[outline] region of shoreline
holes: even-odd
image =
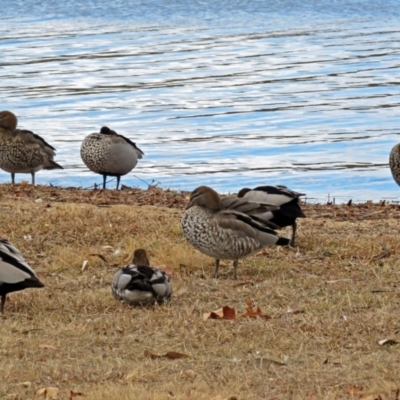
[[[165,189],[156,185],[149,184],[147,189],[122,185],[121,190],[107,189],[105,190],[96,188],[92,189],[77,187],[65,187],[49,185],[40,185],[32,186],[31,184],[23,182],[24,183],[14,185],[10,184],[0,184],[0,198],[4,196],[9,199],[31,199],[37,202],[88,203],[100,206],[105,206],[121,204],[130,205],[145,205],[158,206],[172,208],[184,208],[189,198],[191,191],[187,191],[178,189]],[[352,200],[342,203],[335,203],[335,196],[331,196],[332,201],[320,203],[316,202],[310,202],[310,197],[305,196],[301,198],[302,207],[309,209],[349,209],[372,208],[376,207],[390,209],[400,209],[400,202],[384,200],[377,201],[369,200],[362,202],[353,202]]]

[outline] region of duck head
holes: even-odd
[[[117,135],[117,133],[106,126],[103,126],[100,130],[101,135],[102,134],[109,135]]]
[[[137,249],[134,251],[133,260],[133,264],[140,266],[150,266],[150,263],[147,254],[146,250],[142,249]]]
[[[240,190],[237,195],[239,198],[243,198],[245,195],[247,193],[253,189],[246,188],[244,188]]]
[[[12,112],[8,111],[1,111],[0,114],[0,127],[6,129],[13,131],[16,129],[17,125],[17,117]]]
[[[217,192],[209,187],[205,186],[200,186],[191,192],[190,199],[189,203],[187,204],[186,209],[188,209],[194,206],[198,206],[210,209],[216,211],[221,208],[221,202],[220,197]]]

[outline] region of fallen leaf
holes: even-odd
[[[37,397],[41,396],[42,397],[46,400],[58,400],[59,389],[55,387],[45,387],[47,388],[42,388],[37,391],[35,396]]]
[[[165,357],[173,360],[182,358],[186,358],[189,357],[189,356],[183,353],[176,352],[170,351],[172,352],[168,352],[162,357]]]
[[[84,260],[82,264],[81,271],[83,272],[85,270],[88,263],[88,260]]]
[[[385,345],[389,346],[391,345],[395,345],[399,343],[395,340],[393,339],[382,339],[384,340],[380,340],[379,339],[378,344],[382,346]]]
[[[348,384],[346,388],[347,393],[353,397],[355,397],[360,398],[362,395],[363,397],[363,388],[360,386]]]
[[[101,254],[97,253],[92,253],[88,255],[91,256],[96,256],[98,257],[105,262],[108,262],[106,258]]]
[[[173,277],[177,275],[172,268],[172,267],[165,265],[158,265],[160,266],[156,266],[156,268],[160,269],[165,272],[165,273],[171,277]]]
[[[271,365],[275,365],[284,366],[287,364],[281,362],[266,358],[255,358],[257,359],[247,361],[247,364],[259,367],[267,367]]]
[[[161,358],[166,358],[174,360],[177,359],[189,357],[188,355],[181,353],[170,351],[172,352],[168,352],[165,354],[161,355],[153,353],[147,350],[144,351],[144,356],[152,359]]]
[[[68,400],[72,400],[74,397],[83,396],[85,395],[81,392],[75,392],[71,390],[70,391],[70,399]]]
[[[26,382],[24,382],[17,384],[26,388],[29,388],[32,384],[32,382],[28,381],[24,381]]]
[[[184,284],[184,285],[181,286],[174,294],[175,297],[179,297],[186,293],[187,291],[188,293],[188,286]]]
[[[56,350],[57,348],[56,346],[48,344],[41,344],[40,343],[39,348],[46,349]]]
[[[247,300],[246,303],[247,306],[246,311],[243,315],[240,316],[243,318],[255,318],[260,317],[258,318],[270,319],[271,317],[269,315],[263,314],[260,308],[258,306],[256,310],[253,307],[253,303],[251,300]]]
[[[192,379],[193,379],[197,376],[196,372],[190,369],[188,370],[183,371],[183,374]]]
[[[108,245],[103,245],[105,246],[101,246],[101,249],[106,252],[113,252],[114,250],[114,248],[112,246]]]
[[[204,321],[208,319],[217,319],[234,320],[236,317],[236,313],[235,309],[228,306],[224,306],[223,308],[213,311],[209,313],[204,313],[203,315],[203,319]]]
[[[219,395],[220,396],[215,397],[209,400],[238,400],[237,397],[233,396],[227,397],[223,397]]]

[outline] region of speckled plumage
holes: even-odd
[[[276,186],[260,186],[253,189],[245,188],[241,189],[238,194],[238,197],[251,201],[267,202],[280,206],[275,210],[271,210],[264,213],[258,214],[258,218],[262,222],[274,223],[276,230],[284,227],[291,226],[292,228],[292,234],[290,242],[290,246],[295,246],[295,239],[297,227],[296,219],[306,217],[300,206],[300,197],[306,194],[296,192],[282,185]]]
[[[17,117],[12,113],[8,111],[2,111],[0,114],[0,168],[11,174],[13,185],[15,182],[15,173],[30,173],[32,176],[32,184],[35,185],[35,173],[42,169],[62,169],[64,168],[55,162],[54,163],[55,149],[42,138],[38,135],[28,130],[16,129],[17,125]]]
[[[6,295],[9,293],[35,287],[39,288],[45,286],[39,280],[31,267],[27,263],[18,249],[5,239],[0,239],[0,295],[1,299],[0,308],[0,312],[3,313],[6,300]]]
[[[87,136],[83,141],[81,147],[81,157],[86,166],[93,172],[103,175],[103,189],[106,189],[106,180],[107,176],[114,176],[118,179],[116,188],[118,189],[121,176],[127,174],[136,166],[138,159],[141,159],[144,154],[131,140],[106,127],[102,127],[99,133],[94,133]]]
[[[389,163],[391,171],[393,178],[398,185],[400,186],[400,143],[394,146],[391,151],[389,158]]]
[[[137,249],[134,253],[134,257],[132,263],[123,267],[115,274],[111,287],[113,296],[117,299],[125,302],[133,306],[143,306],[155,304],[155,303],[162,304],[168,303],[171,299],[172,293],[172,285],[169,276],[163,271],[159,269],[151,267],[145,250],[141,249]]]
[[[256,253],[267,246],[278,245],[287,245],[289,240],[278,236],[274,231],[265,224],[260,224],[255,217],[232,209],[223,209],[219,195],[209,187],[202,186],[192,191],[189,203],[181,221],[183,233],[188,242],[201,252],[215,259],[215,267],[214,276],[218,277],[219,259],[229,259],[234,260],[234,277],[236,280],[238,260]]]

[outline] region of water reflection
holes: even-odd
[[[164,3],[159,0],[148,2],[134,1],[135,7],[120,0],[111,5],[105,2],[16,1],[5,0],[3,7],[4,19],[0,27],[2,108],[14,111],[19,117],[21,127],[35,130],[58,149],[57,160],[67,168],[63,171],[39,172],[36,182],[88,187],[102,179],[87,171],[80,159],[79,150],[82,138],[106,124],[137,142],[146,154],[133,173],[145,181],[159,181],[165,187],[190,189],[205,182],[222,191],[233,191],[239,187],[270,183],[284,184],[322,200],[333,195],[340,199],[398,198],[400,188],[393,182],[387,165],[390,149],[398,140],[399,74],[400,66],[398,49],[400,5],[393,1],[382,3],[366,1],[346,2],[239,1],[191,2],[180,0]],[[144,183],[131,174],[124,178],[124,183],[144,187]],[[9,181],[8,174],[0,172],[0,183]]]

